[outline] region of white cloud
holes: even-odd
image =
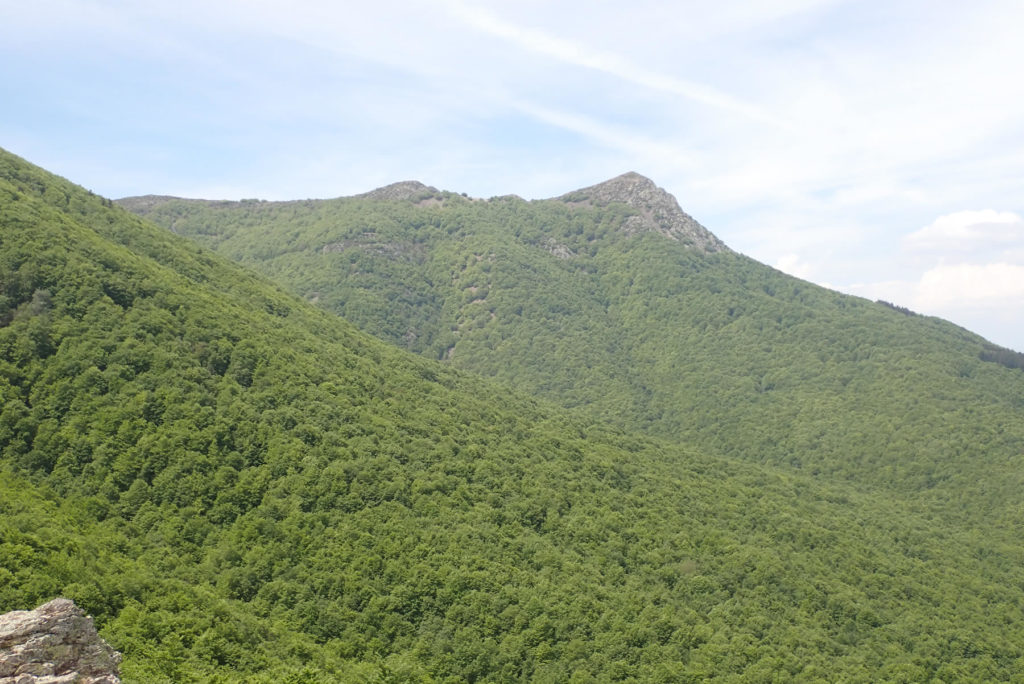
[[[842,291],[871,299],[888,301],[926,315],[934,315],[954,322],[980,334],[998,344],[1024,351],[1024,265],[1004,262],[940,264],[919,274],[916,278],[859,283],[838,288]]]
[[[916,286],[914,305],[924,311],[971,307],[1024,306],[1024,265],[1005,263],[973,264],[962,263],[949,265],[939,265],[924,272]]]
[[[815,269],[813,265],[800,259],[800,256],[794,253],[790,253],[782,256],[777,259],[773,267],[795,277],[807,280],[811,280]]]
[[[1024,218],[1015,212],[982,209],[950,212],[939,216],[929,224],[904,236],[901,241],[902,253],[890,265],[888,271],[900,277],[860,283],[840,288],[848,293],[892,302],[926,315],[934,315],[953,321],[1005,346],[1021,349],[1024,338]]]
[[[835,288],[843,292],[873,300],[882,300],[909,307],[913,304],[916,282],[904,280],[885,280],[887,281],[856,283]]]
[[[904,246],[911,250],[960,250],[997,247],[1024,242],[1024,219],[1016,213],[989,209],[972,211],[961,211],[941,216],[932,223],[908,235],[904,240]]]

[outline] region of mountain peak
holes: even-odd
[[[614,190],[624,190],[628,191],[630,188],[643,187],[657,189],[657,187],[653,180],[635,171],[630,171],[593,186],[593,188],[603,187],[607,187]]]
[[[599,207],[614,203],[622,203],[639,210],[639,214],[629,217],[622,226],[628,234],[656,232],[674,240],[688,244],[701,251],[710,253],[730,250],[721,240],[682,210],[674,196],[658,186],[650,179],[636,172],[630,171],[607,181],[571,192],[554,199],[568,204]]]
[[[435,188],[414,180],[408,180],[390,184],[355,196],[359,198],[385,200],[403,200],[420,199],[420,196],[427,193],[438,193],[439,191]]]

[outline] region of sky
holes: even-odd
[[[375,0],[371,2],[187,0],[35,0],[0,4],[0,146],[107,197],[156,194],[223,199],[335,198],[410,179],[480,198],[514,193],[529,199],[555,196],[631,171],[642,173],[676,196],[681,206],[735,250],[798,277],[832,288],[948,319],[1002,345],[1024,352],[1024,28],[1024,4],[1018,0],[764,0],[700,1]]]

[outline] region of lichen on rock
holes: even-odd
[[[9,612],[0,616],[0,684],[119,684],[121,655],[100,638],[90,617],[70,600],[65,598],[57,598],[33,610]]]

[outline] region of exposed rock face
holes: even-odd
[[[682,210],[674,197],[647,178],[635,172],[629,172],[605,182],[569,193],[555,199],[574,205],[599,207],[618,202],[623,203],[638,210],[640,214],[627,218],[623,228],[627,233],[656,232],[674,240],[690,245],[703,252],[729,251],[728,247],[718,238]]]
[[[31,611],[14,611],[0,616],[0,684],[120,684],[118,665],[122,657],[98,636],[92,620],[69,599],[57,598]]]
[[[349,249],[359,249],[365,252],[382,256],[395,260],[422,262],[426,250],[424,246],[408,241],[378,241],[376,233],[364,233],[361,237],[323,245],[320,250],[322,254],[327,254],[345,251]]]
[[[560,259],[570,259],[576,256],[576,253],[574,252],[566,245],[559,243],[552,238],[547,238],[540,243],[550,253]]]

